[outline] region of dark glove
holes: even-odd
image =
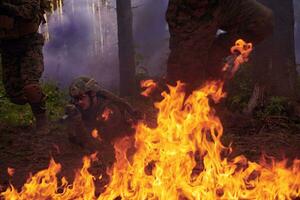
[[[81,113],[76,106],[72,104],[68,104],[65,108],[65,114],[69,117],[67,118],[73,120],[78,121],[82,121],[82,117]]]

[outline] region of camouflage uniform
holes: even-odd
[[[255,44],[261,41],[267,36],[271,34],[273,29],[273,18],[272,11],[260,4],[254,0],[170,0],[168,7],[166,18],[169,25],[170,35],[170,48],[171,52],[168,59],[167,80],[172,83],[178,80],[188,83],[193,87],[197,87],[204,80],[208,78],[219,78],[223,59],[228,56],[230,47],[234,44],[235,40],[241,38]],[[217,31],[220,29],[227,32],[217,37]]]
[[[96,107],[94,106],[86,110],[82,110],[74,104],[67,105],[66,112],[68,116],[68,130],[69,138],[70,140],[83,146],[89,146],[93,149],[95,146],[96,139],[92,137],[91,132],[95,129],[97,130],[103,142],[107,144],[111,142],[115,139],[126,135],[130,135],[134,133],[132,126],[136,121],[137,112],[125,101],[100,87],[97,82],[92,79],[84,77],[80,77],[73,82],[70,87],[70,93],[71,97],[76,98],[76,96],[83,94],[90,94],[91,91],[95,92],[99,103]],[[92,88],[87,88],[84,84],[88,84],[92,82]]]
[[[2,69],[3,81],[7,95],[13,103],[22,105],[29,103],[36,118],[37,122],[37,126],[43,126],[47,121],[45,111],[45,95],[43,95],[42,90],[39,83],[44,67],[42,50],[44,42],[43,36],[37,32],[42,18],[42,11],[40,5],[40,0],[0,0],[0,51],[2,59]]]

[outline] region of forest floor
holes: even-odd
[[[64,125],[53,122],[51,126],[51,133],[40,138],[35,135],[31,126],[23,127],[12,126],[0,123],[0,185],[3,192],[10,182],[19,189],[24,184],[30,173],[35,173],[40,170],[47,168],[51,157],[62,166],[61,176],[66,176],[71,182],[74,175],[74,171],[82,166],[82,156],[89,154],[85,150],[69,142],[64,130]],[[300,127],[295,123],[290,123],[288,118],[280,117],[270,117],[263,121],[250,118],[239,114],[235,114],[226,110],[217,111],[224,126],[223,144],[227,145],[232,144],[233,152],[232,156],[244,154],[250,161],[258,161],[263,153],[274,157],[278,160],[282,160],[283,158],[287,158],[291,161],[296,158],[300,158]],[[151,121],[155,121],[155,110],[149,108],[146,114],[146,120]],[[16,169],[12,177],[8,175],[7,170],[8,167]],[[99,169],[105,171],[105,164]],[[99,184],[105,184],[105,181]],[[110,155],[113,156],[113,151]]]

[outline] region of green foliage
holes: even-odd
[[[233,79],[229,81],[227,87],[226,85],[226,90],[228,94],[226,100],[225,98],[225,102],[227,106],[230,110],[241,111],[246,107],[249,100],[251,96],[253,88],[253,81],[251,78],[251,71],[250,71],[252,66],[248,64],[244,64],[246,65],[242,65],[240,69]]]
[[[48,82],[43,84],[43,90],[47,96],[47,109],[50,120],[56,120],[60,118],[64,113],[64,108],[65,106],[68,102],[68,98],[67,91],[62,90],[59,88],[58,88],[56,83],[55,83]]]
[[[4,97],[5,95],[5,91],[1,82],[0,87],[0,97],[1,95],[0,104],[0,121],[13,125],[29,125],[33,123],[33,118],[30,107],[29,105],[20,106],[22,105],[16,105],[10,102],[8,98]],[[48,83],[43,83],[43,90],[47,96],[47,110],[50,120],[57,120],[61,116],[62,116],[64,111],[64,107],[67,102],[67,93],[58,89],[57,85],[54,83]]]
[[[283,116],[287,115],[288,109],[288,99],[284,97],[275,96],[271,96],[268,101],[264,107],[259,109],[260,110],[256,110],[255,115],[257,118],[262,119],[263,119],[269,116]]]
[[[31,114],[29,105],[22,106],[13,104],[9,102],[9,100],[5,97],[4,96],[5,94],[2,83],[1,85],[0,83],[0,93],[1,97],[0,102],[0,121],[14,125],[28,125],[32,123],[33,119],[32,114]]]

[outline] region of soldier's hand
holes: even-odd
[[[65,113],[68,117],[69,118],[73,120],[80,121],[82,120],[82,116],[80,111],[78,109],[74,104],[68,104],[65,108]]]

